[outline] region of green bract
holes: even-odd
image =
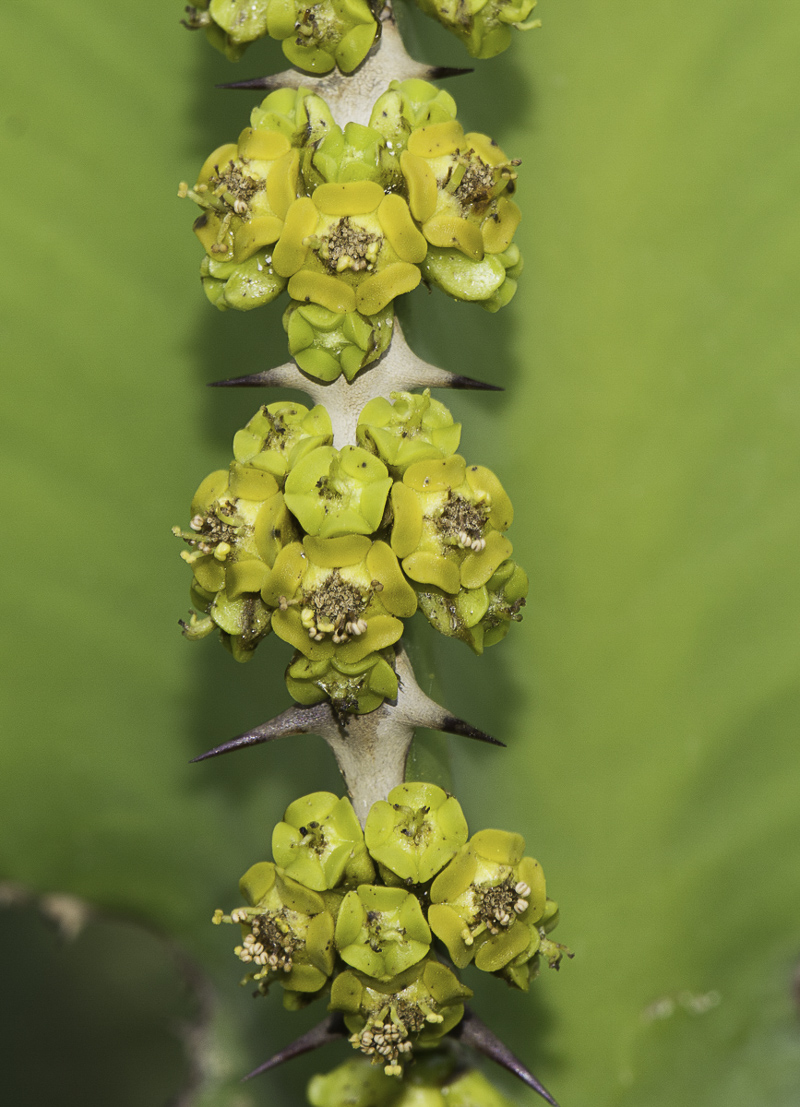
[[[374,452],[386,464],[393,477],[401,477],[408,467],[416,462],[443,458],[455,453],[460,443],[461,424],[456,424],[445,405],[431,398],[428,388],[421,395],[404,392],[391,392],[392,403],[382,397],[375,398],[366,405],[360,414],[356,433],[359,445]]]
[[[481,261],[472,260],[459,250],[430,247],[421,266],[424,279],[439,288],[454,299],[478,303],[488,312],[496,312],[510,302],[516,292],[518,277],[522,271],[522,261],[518,247],[513,242],[505,252],[497,254],[485,254]]]
[[[213,922],[240,923],[244,942],[234,949],[242,963],[254,965],[254,971],[247,974],[242,983],[256,982],[261,993],[266,994],[271,983],[277,981],[289,993],[285,1000],[290,1007],[317,995],[325,986],[334,969],[333,937],[334,917],[321,896],[287,876],[271,862],[260,862],[250,868],[240,881],[240,892],[250,906],[235,909],[228,915],[217,909]],[[335,912],[336,902],[330,898],[329,903]]]
[[[341,957],[350,966],[379,981],[388,982],[426,956],[430,946],[431,936],[417,897],[401,888],[361,885],[358,889],[347,894],[342,902],[336,923],[335,943]]]
[[[424,585],[430,584],[453,596],[463,588],[476,589],[486,584],[512,552],[511,544],[503,533],[513,521],[513,507],[496,476],[483,466],[467,466],[462,456],[454,455],[443,460],[418,462],[407,468],[402,481],[394,484],[391,495],[394,520],[391,538],[392,549],[402,561],[404,572],[414,581]]]
[[[313,3],[305,3],[301,0],[209,0],[198,0],[197,4],[187,7],[185,25],[193,29],[204,28],[210,42],[232,61],[238,60],[251,42],[266,36],[282,41],[283,52],[292,64],[307,71],[320,74],[330,72],[336,65],[343,73],[350,73],[365,59],[379,30],[368,0],[317,0]]]
[[[335,312],[316,303],[301,304],[293,301],[283,316],[283,324],[289,338],[289,350],[301,370],[318,379],[331,382],[343,373],[347,380],[353,380],[360,370],[378,358],[387,348],[391,340],[394,315],[392,304],[372,316],[363,315],[357,312]]]
[[[515,163],[508,160],[498,145],[485,135],[477,133],[466,134],[456,120],[423,126],[411,134],[401,158],[401,169],[406,182],[411,212],[421,225],[425,238],[433,247],[454,248],[479,263],[485,254],[501,254],[509,248],[521,216],[519,209],[509,197],[516,178]]]
[[[475,588],[463,588],[454,596],[430,585],[417,587],[419,607],[433,626],[444,635],[461,639],[479,656],[486,647],[501,641],[509,631],[511,622],[522,620],[520,610],[525,604],[529,581],[523,570],[511,559],[502,563],[486,584]]]
[[[375,871],[366,849],[362,830],[349,799],[339,798],[330,792],[316,792],[294,801],[286,810],[283,821],[277,824],[273,831],[272,848],[276,863],[291,877],[307,888],[317,891],[331,889],[342,883],[363,883],[373,880]]]
[[[527,991],[529,977],[529,963],[539,951],[548,924],[555,925],[557,906],[546,898],[544,875],[537,861],[524,855],[525,843],[521,835],[497,830],[484,830],[474,835],[432,884],[428,919],[433,932],[444,942],[456,968],[463,968],[473,960],[478,969],[501,974],[513,985]],[[549,942],[545,954],[555,961],[557,948]]]
[[[525,22],[536,5],[537,0],[462,0],[417,0],[418,6],[427,14],[436,19],[463,41],[468,51],[473,57],[490,58],[502,52],[510,45],[513,27],[519,30],[528,30],[540,26],[540,20]]]
[[[394,644],[402,636],[404,618],[410,617],[416,609],[416,595],[402,574],[395,556],[387,544],[358,535],[329,539],[307,537],[282,549],[262,590],[262,599],[267,606],[277,608],[271,621],[275,632],[313,662],[334,659],[346,666],[358,664],[372,654]]]
[[[344,1013],[346,1025],[352,1033],[350,1040],[355,1048],[383,1063],[386,1075],[402,1075],[402,1062],[409,1060],[413,1046],[432,1046],[459,1023],[463,1015],[463,1000],[472,996],[471,990],[463,986],[449,969],[430,956],[418,964],[394,975],[393,979],[382,982],[360,972],[345,972],[337,976],[332,984],[330,1008]],[[405,895],[399,889],[392,889],[396,894]]]
[[[301,653],[296,653],[286,672],[286,682],[289,693],[299,703],[309,705],[329,701],[340,714],[366,714],[376,709],[386,700],[396,700],[398,689],[398,679],[394,667],[394,651],[390,648],[370,653],[360,661],[348,663],[340,659],[336,652],[332,657],[313,661]]]
[[[457,800],[435,785],[423,783],[407,783],[393,789],[385,801],[375,802],[370,810],[365,827],[365,839],[370,855],[404,883],[424,883],[432,879],[465,843],[468,835],[467,824]]]

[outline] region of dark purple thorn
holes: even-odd
[[[509,1071],[537,1093],[553,1107],[558,1107],[557,1102],[544,1087],[489,1028],[475,1016],[473,1012],[467,1008],[461,1022],[452,1033],[461,1040]]]
[[[485,732],[458,718],[447,714],[436,727],[443,732],[466,737],[505,748],[506,744]]]
[[[192,759],[190,763],[199,762],[226,753],[271,741],[286,736],[319,733],[319,725],[330,725],[331,711],[327,704],[321,704],[311,707],[293,706],[266,723]]]
[[[345,1028],[340,1015],[336,1014],[330,1016],[311,1030],[300,1037],[243,1078],[242,1082],[249,1080],[284,1063],[297,1057],[339,1040],[345,1037]]]
[[[269,76],[253,78],[234,82],[217,84],[215,87],[221,89],[245,90],[252,89],[277,89],[282,87],[281,75]]]
[[[430,69],[428,76],[430,80],[436,80],[443,79],[455,76],[466,75],[474,72],[474,68],[461,68],[445,66],[437,66]]]
[[[237,387],[260,386],[267,386],[269,383],[267,379],[267,371],[245,376],[225,379],[208,383],[208,387]]]
[[[459,375],[453,375],[449,383],[449,387],[456,389],[487,390],[488,391],[504,391],[504,387]]]

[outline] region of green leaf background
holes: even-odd
[[[476,1006],[567,1107],[789,1107],[800,1100],[800,1026],[795,1005],[800,944],[800,681],[798,287],[800,151],[800,8],[791,1],[679,0],[667,8],[625,0],[540,0],[544,27],[451,85],[468,128],[489,131],[522,163],[520,236],[528,268],[513,306],[496,316],[417,290],[402,311],[414,347],[439,364],[505,385],[505,394],[454,396],[466,456],[496,469],[517,505],[512,539],[533,584],[524,623],[480,660],[421,626],[411,633],[419,674],[455,711],[509,743],[505,752],[426,735],[427,758],[451,758],[454,785],[472,825],[522,829],[563,909],[559,936],[577,956],[522,997],[494,981],[476,981]],[[9,908],[1,914],[7,1102],[242,1107],[300,1102],[306,1076],[349,1056],[345,1045],[240,1089],[237,1078],[322,1015],[313,1009],[299,1017],[240,993],[228,935],[208,924],[215,906],[234,906],[239,873],[268,854],[270,827],[295,795],[340,784],[322,740],[298,739],[197,766],[189,758],[285,707],[283,644],[267,641],[249,666],[239,666],[211,640],[192,647],[177,634],[189,586],[171,531],[204,473],[227,463],[231,437],[263,397],[206,390],[205,383],[284,360],[280,308],[219,316],[200,294],[191,206],[175,194],[213,146],[237,136],[256,97],[212,89],[215,83],[281,67],[273,44],[253,49],[235,70],[178,25],[181,3],[6,2],[0,15],[0,120],[6,188],[2,219],[4,597],[0,871]],[[71,943],[56,944],[33,899],[56,893],[85,899],[100,913]],[[414,12],[404,22],[418,57],[465,65],[460,44]],[[498,1078],[520,1105],[534,1096]]]

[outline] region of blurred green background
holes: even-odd
[[[428,750],[451,752],[454,784],[472,826],[520,828],[545,869],[575,959],[521,996],[493,980],[476,982],[476,1006],[567,1107],[789,1107],[800,1102],[800,1025],[795,1004],[800,938],[800,679],[798,279],[800,248],[800,8],[794,0],[679,0],[668,7],[625,0],[541,0],[543,27],[450,86],[467,129],[490,131],[521,166],[525,276],[514,305],[494,317],[418,289],[400,311],[413,346],[430,361],[505,385],[506,393],[453,396],[466,458],[495,468],[515,501],[514,549],[532,578],[525,621],[480,660],[421,626],[411,632],[420,677],[452,710],[508,742],[505,752],[429,735]],[[229,936],[208,924],[214,907],[236,905],[239,873],[267,855],[271,827],[294,796],[340,783],[322,740],[298,739],[192,767],[189,758],[283,709],[286,647],[269,639],[249,666],[238,666],[212,639],[190,646],[177,632],[188,605],[188,575],[171,532],[204,474],[227,463],[232,435],[265,397],[207,390],[204,383],[284,361],[279,304],[242,316],[216,314],[200,292],[192,206],[175,195],[213,147],[238,135],[257,96],[213,90],[214,83],[281,68],[275,46],[254,47],[236,69],[179,26],[181,3],[5,0],[0,15],[0,128],[7,187],[2,208],[4,536],[3,742],[0,750],[2,1029],[5,1102],[127,1107],[250,1107],[299,1104],[310,1068],[301,1061],[242,1089],[237,1078],[322,1016],[315,1008],[295,1018],[240,991]],[[467,64],[460,43],[416,13],[404,20],[416,56],[447,65]],[[67,896],[87,901],[99,913],[81,930]],[[350,1054],[346,1045],[317,1056],[314,1069],[328,1069]],[[534,1095],[500,1080],[521,1105]]]

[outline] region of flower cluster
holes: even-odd
[[[283,52],[292,65],[315,74],[324,74],[337,67],[347,75],[359,66],[368,54],[378,34],[378,25],[375,18],[376,5],[365,0],[318,0],[308,3],[303,0],[198,0],[195,4],[186,6],[184,25],[191,29],[204,29],[210,42],[232,61],[238,60],[249,44],[266,36],[282,42]]]
[[[457,453],[461,429],[444,406],[426,392],[419,394],[400,392],[370,401],[360,413],[356,444],[336,450],[326,409],[282,401],[264,406],[234,438],[234,458],[228,470],[217,470],[203,481],[192,500],[189,530],[173,529],[191,548],[182,555],[194,571],[190,598],[200,613],[182,625],[188,638],[200,638],[217,629],[238,660],[249,660],[259,641],[272,631],[297,651],[286,675],[290,694],[303,705],[330,700],[340,712],[368,713],[398,694],[393,647],[403,634],[403,621],[420,609],[441,633],[462,638],[476,652],[501,639],[520,614],[528,584],[524,572],[511,559],[512,547],[505,534],[514,516],[511,503],[496,476],[483,466],[469,466]]]
[[[425,81],[414,79],[395,83],[375,102],[368,126],[351,123],[340,129],[323,98],[305,89],[272,92],[254,112],[236,143],[222,145],[207,158],[192,189],[184,182],[179,191],[203,208],[193,227],[206,251],[200,274],[207,296],[218,308],[248,310],[272,301],[286,289],[292,301],[284,316],[290,351],[303,372],[327,382],[343,373],[349,381],[383,353],[391,340],[394,299],[425,281],[459,300],[476,302],[493,312],[510,301],[523,263],[513,239],[521,215],[513,199],[517,167],[487,135],[465,132],[457,120],[454,100]]]
[[[184,25],[191,29],[204,29],[211,44],[233,61],[237,61],[250,43],[267,36],[281,42],[284,55],[297,68],[316,74],[325,74],[337,67],[342,73],[351,74],[368,55],[379,33],[376,17],[384,0],[237,0],[197,0],[196,4],[186,5]],[[450,0],[417,0],[418,7],[461,39],[472,56],[482,58],[492,57],[505,50],[511,42],[512,29],[527,30],[540,25],[538,19],[526,22],[537,0],[471,0],[467,3]]]
[[[398,785],[370,809],[363,832],[349,801],[327,792],[312,793],[293,802],[272,834],[273,862],[257,862],[243,877],[239,886],[247,904],[226,915],[218,909],[213,921],[241,924],[242,940],[234,952],[250,969],[242,983],[254,983],[262,995],[276,982],[283,990],[285,1007],[293,1010],[327,994],[330,1010],[342,1012],[354,1047],[384,1066],[387,1075],[400,1075],[414,1048],[434,1045],[460,1022],[470,992],[438,955],[445,953],[457,970],[471,964],[525,991],[542,958],[556,968],[564,950],[546,936],[557,922],[557,905],[546,897],[544,876],[538,862],[524,855],[525,843],[520,835],[488,829],[471,836],[459,803],[439,787],[424,782]]]

